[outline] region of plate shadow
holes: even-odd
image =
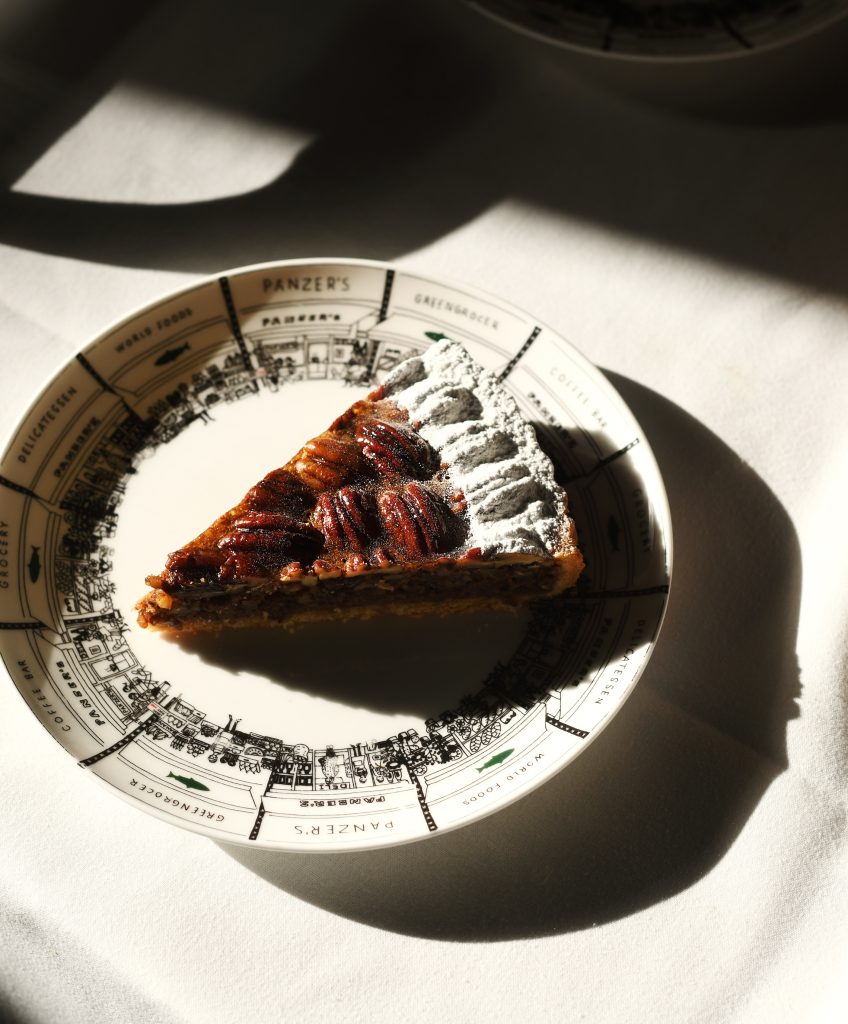
[[[219,844],[227,854],[272,885],[319,907],[371,926],[410,935],[452,941],[508,940],[578,930],[622,918],[670,897],[695,883],[721,860],[773,780],[787,767],[786,726],[799,712],[800,681],[795,651],[801,572],[799,542],[785,510],[763,481],[705,426],[667,399],[625,378],[608,374],[642,425],[659,462],[670,501],[675,534],[675,576],[664,630],[649,666],[621,714],[575,762],[541,788],[490,818],[420,843],[369,852],[321,855],[272,852]]]
[[[382,713],[407,714],[422,720],[458,705],[477,680],[483,680],[497,662],[507,662],[526,631],[528,612],[483,613],[451,619],[386,617],[367,621],[308,625],[282,636],[278,630],[249,629],[214,635],[194,635],[170,640],[210,664],[220,665],[235,676],[243,672],[261,676],[292,689],[329,700]],[[444,671],[447,660],[451,671]]]

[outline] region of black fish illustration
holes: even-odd
[[[154,361],[154,365],[158,366],[162,366],[172,362],[179,358],[184,352],[190,348],[190,344],[186,342],[181,346],[167,350],[163,353]]]
[[[39,577],[41,569],[41,565],[40,558],[38,553],[40,549],[36,546],[32,546],[31,555],[28,565],[29,574],[32,584],[36,583]]]
[[[186,788],[201,791],[209,791],[209,787],[190,777],[179,776],[169,772],[166,777],[172,778],[186,786]]]
[[[514,752],[514,748],[508,748],[491,757],[487,762],[480,767],[477,768],[478,774],[489,768],[502,763]]]
[[[609,517],[607,531],[613,552],[619,552],[620,548],[619,547],[620,527],[616,519],[612,515]]]

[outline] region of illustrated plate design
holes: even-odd
[[[471,822],[521,797],[573,760],[602,729],[630,693],[654,645],[667,601],[671,556],[669,511],[657,465],[636,421],[606,379],[562,337],[502,299],[367,260],[302,260],[239,269],[177,291],[105,331],[59,371],[14,431],[0,463],[0,535],[5,586],[0,587],[0,651],[11,679],[40,722],[80,765],[134,804],[169,821],[219,840],[286,850],[343,851],[410,841]],[[458,340],[511,391],[552,458],[568,493],[588,568],[576,589],[517,614],[496,613],[421,620],[391,618],[310,626],[297,632],[249,630],[175,640],[137,626],[133,606],[169,552],[190,539],[404,359],[446,335]]]

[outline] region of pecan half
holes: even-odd
[[[381,568],[387,568],[395,563],[393,561],[384,548],[378,548],[372,553],[371,560],[371,564]]]
[[[320,436],[307,443],[293,460],[294,471],[305,484],[314,490],[324,490],[338,487],[354,476],[361,468],[361,457],[359,449],[353,441],[325,436]]]
[[[435,454],[425,439],[407,427],[374,419],[359,423],[356,433],[356,441],[369,464],[382,476],[426,477],[435,463]]]
[[[193,550],[180,549],[170,554],[167,561],[167,569],[191,571],[212,567],[220,563],[220,558],[213,550],[197,548]]]
[[[409,483],[404,490],[404,500],[416,521],[422,534],[426,538],[427,550],[433,553],[443,551],[448,540],[450,524],[450,514],[444,503],[433,491],[416,483]]]
[[[335,550],[344,548],[357,552],[364,551],[370,539],[377,531],[377,524],[363,494],[352,487],[345,487],[334,493],[324,492],[318,499],[312,522],[323,532],[328,548]]]
[[[296,533],[300,532],[306,527],[304,523],[284,513],[271,511],[247,511],[232,522],[233,527],[240,531],[271,531],[275,532],[284,531]]]
[[[247,513],[234,521],[235,530],[220,538],[216,546],[227,558],[221,573],[222,581],[230,581],[251,576],[259,576],[278,571],[282,565],[291,561],[308,561],[319,551],[323,543],[323,536],[310,526],[282,514],[268,513]]]
[[[276,469],[270,473],[251,489],[246,496],[245,505],[257,509],[277,509],[285,507],[296,514],[301,514],[306,507],[309,491],[295,474],[285,469]]]
[[[414,558],[421,558],[446,550],[449,546],[451,516],[445,505],[432,491],[416,483],[410,483],[400,491],[384,490],[378,498],[378,506],[383,526],[387,533],[391,548]]]
[[[255,579],[268,577],[270,571],[266,558],[256,552],[247,551],[229,554],[219,572],[219,580],[223,583],[242,582],[251,578]]]
[[[304,524],[298,524],[298,529],[260,530],[239,529],[220,538],[216,545],[219,549],[236,552],[241,551],[277,551],[288,553],[296,549],[306,547],[320,548],[322,540],[320,533]]]
[[[367,560],[359,553],[353,553],[346,558],[344,564],[344,569],[347,574],[352,575],[358,575],[368,570],[369,566]]]
[[[183,549],[169,554],[165,570],[160,578],[161,588],[166,592],[205,583],[218,578],[218,571],[223,559],[219,551],[198,549],[192,551]]]

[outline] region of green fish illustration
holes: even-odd
[[[154,365],[159,366],[165,365],[176,360],[181,355],[190,348],[190,344],[187,342],[181,346],[174,348],[168,349],[154,361]]]
[[[476,768],[479,774],[487,769],[502,763],[514,752],[514,748],[508,748],[491,757],[487,762],[480,767]]]
[[[36,583],[39,577],[41,569],[40,557],[39,556],[39,547],[35,546],[31,546],[32,550],[30,559],[28,565],[29,575],[32,583]]]
[[[426,337],[435,342],[447,339],[449,337],[442,332],[434,331],[424,331]]]
[[[169,772],[166,777],[172,778],[186,786],[186,788],[201,791],[209,791],[209,787],[199,782],[193,778],[180,776]]]

